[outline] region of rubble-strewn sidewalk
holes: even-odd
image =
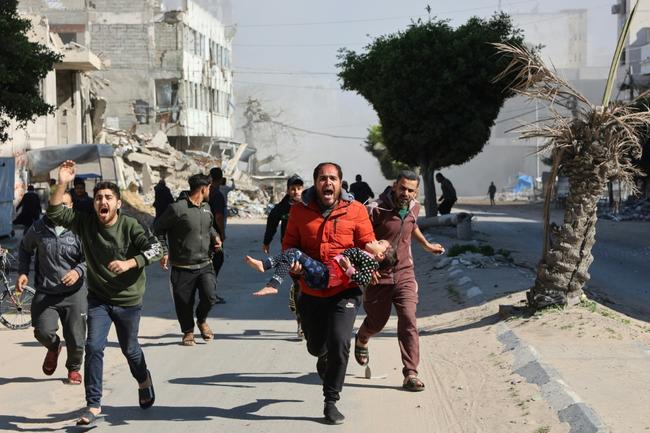
[[[531,316],[499,317],[499,305],[524,306],[525,292],[534,282],[533,270],[502,260],[468,253],[457,258],[442,259],[429,265],[434,280],[446,280],[447,297],[457,304],[457,315],[464,316],[463,310],[474,312],[476,323],[483,322],[485,327],[494,325],[490,338],[497,338],[501,343],[501,351],[513,355],[511,369],[515,375],[537,386],[538,398],[543,398],[558,416],[559,420],[569,424],[571,433],[594,432],[636,432],[650,431],[650,416],[645,409],[650,402],[647,386],[650,380],[650,326],[645,322],[630,318],[592,301],[586,301],[574,308],[547,310]],[[461,243],[444,230],[428,231],[427,236],[448,246]],[[423,334],[430,332],[425,327]]]

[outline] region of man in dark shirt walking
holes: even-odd
[[[196,309],[196,323],[204,340],[212,340],[213,333],[206,321],[212,307],[216,302],[216,279],[210,258],[211,251],[221,246],[221,241],[213,225],[213,216],[206,202],[210,193],[210,177],[198,173],[189,178],[190,193],[187,197],[172,204],[154,223],[154,232],[162,243],[164,250],[161,266],[166,270],[171,263],[171,281],[176,312],[183,336],[182,344],[186,346],[195,346],[194,329],[195,324],[193,312],[196,292],[199,291],[199,303]]]
[[[155,209],[155,217],[154,221],[158,219],[164,212],[170,204],[174,203],[174,198],[171,192],[164,179],[160,179],[156,186],[154,188],[155,197],[153,205]]]
[[[210,171],[211,182],[208,203],[214,218],[213,225],[221,240],[221,246],[214,251],[211,258],[215,275],[218,282],[218,275],[224,263],[225,255],[223,248],[223,243],[226,238],[225,229],[226,231],[227,208],[227,204],[225,196],[221,191],[223,173],[220,167],[213,167]],[[221,304],[225,303],[225,299],[217,295],[217,303]]]
[[[362,176],[358,173],[355,178],[356,181],[350,185],[350,192],[354,197],[354,199],[364,204],[371,198],[375,197],[374,193],[370,187],[366,182],[362,181]]]
[[[453,206],[457,200],[456,192],[450,180],[444,177],[441,173],[437,173],[435,177],[437,181],[441,184],[442,195],[439,199],[440,205],[439,203],[438,209],[440,214],[443,215],[449,214]]]

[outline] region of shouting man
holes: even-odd
[[[47,214],[54,224],[69,228],[81,239],[86,257],[88,290],[87,339],[85,349],[85,389],[87,406],[77,425],[92,425],[101,411],[104,352],[111,324],[115,325],[119,345],[129,365],[131,373],[138,384],[138,398],[140,407],[145,410],[153,405],[155,397],[151,375],[147,367],[144,355],[138,341],[139,325],[146,279],[143,267],[161,259],[162,248],[159,242],[151,235],[133,218],[119,214],[121,203],[119,186],[111,182],[98,182],[93,191],[93,213],[66,208],[63,204],[65,186],[75,178],[75,162],[68,160],[61,164],[59,168],[57,188],[51,198]]]

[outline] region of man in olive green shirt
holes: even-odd
[[[66,185],[75,178],[75,161],[66,161],[59,166],[58,182],[55,192],[51,197],[47,215],[56,224],[70,229],[81,238],[86,257],[88,289],[87,339],[85,349],[85,388],[87,408],[78,421],[77,425],[93,425],[101,411],[103,368],[103,355],[110,327],[114,324],[121,349],[128,362],[132,374],[139,384],[138,393],[140,408],[145,409],[153,405],[155,397],[151,376],[147,368],[143,352],[138,342],[139,324],[145,287],[144,267],[161,258],[162,248],[159,242],[134,219],[119,213],[121,204],[119,187],[111,182],[100,182],[94,187],[93,204],[94,212],[83,212],[63,207],[62,201]]]

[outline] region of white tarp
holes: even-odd
[[[28,165],[32,181],[45,180],[49,180],[50,172],[55,169],[63,162],[67,160],[74,160],[77,164],[90,163],[101,163],[102,178],[105,180],[116,180],[116,175],[114,165],[112,162],[114,153],[113,146],[106,144],[79,144],[75,145],[46,147],[41,149],[31,150],[27,151]],[[111,162],[108,171],[104,172],[107,160]]]
[[[0,236],[10,236],[12,229],[12,220],[15,176],[15,159],[12,157],[6,157],[4,158],[0,158]]]

